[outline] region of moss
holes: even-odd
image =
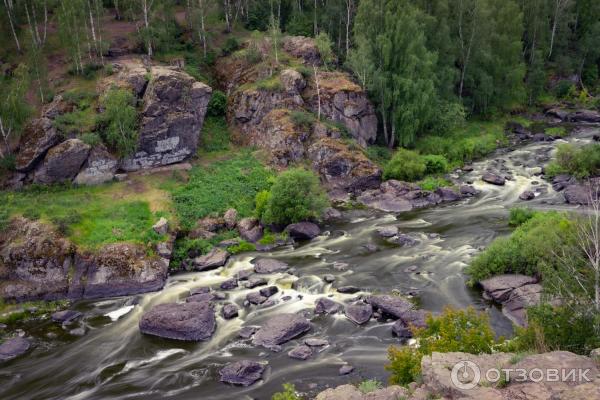
[[[8,325],[13,325],[19,322],[40,317],[46,314],[52,313],[59,310],[67,308],[69,305],[69,301],[53,301],[49,302],[43,301],[37,301],[21,303],[18,304],[6,303],[0,299],[0,323]]]

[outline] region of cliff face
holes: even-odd
[[[238,142],[252,145],[264,150],[272,164],[283,167],[299,162],[308,161],[330,189],[338,189],[355,192],[376,186],[380,180],[381,171],[364,155],[363,148],[376,140],[377,120],[374,109],[365,92],[343,72],[327,72],[312,67],[322,64],[312,38],[293,37],[284,39],[283,49],[288,53],[281,56],[284,60],[276,67],[269,61],[254,63],[237,54],[218,60],[217,72],[222,85],[229,93],[228,122],[236,133]],[[268,58],[268,50],[262,56]]]
[[[194,79],[186,73],[171,67],[159,66],[143,66],[140,61],[128,60],[113,65],[117,73],[99,83],[97,90],[101,93],[115,86],[131,90],[141,104],[138,145],[133,155],[119,160],[100,144],[92,148],[77,138],[62,134],[55,128],[54,119],[58,116],[70,111],[68,102],[64,101],[60,95],[44,110],[42,116],[31,121],[23,135],[16,161],[17,173],[11,183],[15,188],[31,182],[47,184],[73,181],[79,184],[96,184],[112,180],[117,170],[132,171],[181,162],[196,152],[203,123],[212,91],[210,87]]]

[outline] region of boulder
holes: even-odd
[[[338,370],[339,375],[347,375],[353,372],[354,371],[354,367],[350,365],[342,365],[344,366],[340,367],[339,372]]]
[[[513,290],[506,302],[503,303],[503,313],[517,325],[520,326],[527,326],[527,315],[526,308],[540,304],[543,288],[540,284],[530,284],[519,287]]]
[[[186,302],[210,302],[217,299],[216,298],[215,292],[207,292],[205,293],[199,293],[193,294],[190,296],[186,298]]]
[[[291,358],[301,360],[305,360],[309,358],[313,354],[313,350],[309,346],[305,345],[302,345],[295,348],[288,352],[288,356]]]
[[[330,221],[339,219],[342,217],[342,213],[338,210],[334,208],[330,207],[327,207],[323,212],[321,218],[324,221]]]
[[[414,308],[413,304],[407,300],[401,297],[397,296],[383,295],[377,296],[371,296],[367,298],[367,302],[372,305],[374,309],[379,310],[383,315],[387,315],[395,319],[403,319],[403,317],[406,313]]]
[[[286,263],[275,259],[265,258],[259,258],[254,261],[254,272],[261,274],[270,274],[287,270],[290,266]]]
[[[82,313],[72,310],[63,310],[65,311],[60,311],[56,312],[51,315],[51,319],[55,322],[57,322],[63,324],[67,324],[81,317]]]
[[[320,234],[320,228],[316,224],[309,222],[298,222],[300,223],[289,224],[285,229],[285,230],[293,240],[309,240],[314,238]]]
[[[328,389],[318,394],[315,400],[362,400],[363,398],[362,392],[355,386],[348,384],[349,385],[344,385],[333,388]]]
[[[306,82],[302,75],[297,71],[293,69],[284,69],[280,75],[280,79],[283,85],[286,92],[294,94],[299,93],[306,87]]]
[[[268,348],[273,348],[286,342],[310,330],[311,326],[310,322],[300,315],[296,314],[280,314],[270,318],[264,323],[253,338],[253,344],[257,346],[262,346]]]
[[[590,180],[590,184],[574,184],[566,186],[566,187],[563,193],[566,203],[570,204],[587,205],[591,205],[592,199],[596,199],[600,198],[600,178],[593,178]]]
[[[302,36],[287,36],[282,40],[283,49],[294,57],[301,58],[305,64],[310,66],[323,64],[320,55],[320,54],[313,38]]]
[[[195,229],[209,232],[213,233],[218,231],[226,227],[226,222],[224,218],[205,217],[197,221]]]
[[[53,126],[52,120],[48,118],[43,117],[31,120],[25,128],[21,138],[21,142],[19,146],[20,150],[16,156],[15,163],[15,169],[19,172],[27,172],[32,170],[36,165],[45,155],[48,150],[58,144],[62,141],[62,136]]]
[[[238,336],[243,339],[248,339],[254,335],[259,329],[259,327],[249,326],[245,326],[247,327],[242,327],[238,333]]]
[[[153,77],[148,84],[143,96],[143,102],[144,106],[141,115],[140,132],[136,152],[122,161],[122,168],[127,171],[131,171],[176,163],[182,161],[195,153],[199,142],[199,138],[212,90],[209,86],[197,81],[186,73],[172,68],[161,66],[153,66],[150,73]]]
[[[278,292],[279,291],[277,286],[269,286],[259,290],[259,292],[262,296],[267,297],[267,298],[272,296]]]
[[[304,342],[307,346],[314,347],[321,347],[328,346],[329,344],[329,342],[327,340],[318,338],[309,338],[304,341]]]
[[[35,183],[50,184],[70,181],[74,179],[80,170],[83,164],[86,160],[90,151],[91,147],[78,139],[68,139],[48,151],[43,161],[35,171],[33,180]]]
[[[546,111],[545,114],[552,117],[557,118],[561,120],[566,120],[569,113],[565,110],[557,108],[551,108]]]
[[[568,186],[576,183],[576,180],[574,178],[567,174],[562,174],[555,176],[552,181],[552,186],[555,191],[561,191],[567,187]]]
[[[251,304],[257,305],[262,304],[266,301],[267,301],[267,297],[259,293],[261,292],[251,292],[246,295],[246,300]]]
[[[222,310],[222,314],[224,319],[230,319],[234,318],[238,316],[238,307],[234,304],[227,304],[223,306]]]
[[[398,227],[396,226],[387,226],[383,227],[380,227],[376,230],[378,235],[384,238],[389,238],[394,236],[398,234]]]
[[[441,197],[442,202],[453,202],[457,201],[461,199],[461,196],[453,190],[449,188],[443,187],[441,187],[435,190],[435,194],[436,194]]]
[[[535,198],[535,194],[533,191],[527,190],[526,190],[519,195],[519,199],[524,200],[522,201],[527,201],[531,200]]]
[[[346,306],[344,311],[347,318],[358,325],[366,324],[371,318],[373,313],[373,309],[370,304],[360,303],[352,304]]]
[[[392,326],[392,334],[402,339],[406,339],[414,337],[413,336],[412,330],[410,328],[403,320],[397,320]]]
[[[226,251],[215,246],[210,252],[205,255],[194,258],[193,263],[194,269],[198,271],[204,271],[217,268],[225,265],[229,258],[230,254]]]
[[[482,179],[483,181],[494,185],[503,186],[505,183],[505,178],[499,175],[490,172],[483,174]]]
[[[361,289],[357,287],[349,285],[345,286],[342,286],[337,288],[337,292],[345,294],[352,294],[357,293],[361,291]]]
[[[90,152],[87,159],[79,172],[75,178],[74,183],[81,185],[95,185],[111,181],[114,179],[118,164],[118,160],[112,155],[108,151],[104,145],[100,144],[93,147]]]
[[[256,242],[262,238],[263,234],[263,229],[259,222],[256,218],[248,217],[240,220],[237,225],[238,230],[242,239],[246,240],[250,242]]]
[[[237,218],[238,214],[236,209],[230,208],[224,213],[224,217],[223,218],[225,222],[226,227],[231,230],[235,228],[237,222]]]
[[[168,233],[169,229],[169,224],[167,219],[163,217],[161,217],[152,227],[155,232],[159,235],[164,235]]]
[[[140,331],[145,334],[158,336],[163,338],[186,341],[198,341],[205,340],[211,337],[215,330],[216,324],[214,312],[209,303],[203,302],[190,302],[181,304],[175,303],[170,303],[157,305],[143,315],[139,325]]]
[[[337,313],[341,311],[343,306],[339,303],[335,302],[335,301],[325,297],[323,297],[316,300],[315,305],[315,314],[333,314]]]
[[[222,382],[236,385],[249,386],[261,379],[265,370],[265,366],[257,362],[247,360],[243,360],[228,364],[219,371],[220,377],[220,381]]]
[[[596,111],[592,110],[578,110],[568,114],[566,118],[568,121],[573,122],[600,123],[600,113]]]
[[[467,197],[471,197],[477,195],[478,192],[473,186],[469,185],[461,185],[459,189],[459,192],[461,196]]]
[[[27,339],[19,337],[14,337],[16,338],[9,339],[0,344],[0,362],[5,362],[11,360],[20,356],[24,354],[28,351],[30,347],[30,343]]]
[[[489,278],[480,282],[486,296],[495,301],[501,303],[507,301],[510,297],[512,292],[516,289],[523,286],[537,283],[537,278],[516,274],[506,274],[504,275],[500,275]]]
[[[232,290],[238,287],[238,281],[236,278],[232,278],[225,281],[220,284],[220,288],[223,290]]]
[[[396,235],[386,240],[390,243],[397,244],[397,245],[409,247],[417,245],[420,242],[407,234],[401,234],[403,233]]]

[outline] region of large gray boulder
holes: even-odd
[[[254,272],[261,274],[270,274],[287,270],[290,266],[288,264],[279,260],[267,258],[260,258],[254,261]]]
[[[516,289],[523,286],[537,283],[537,278],[519,274],[504,274],[502,275],[498,275],[481,281],[480,284],[484,291],[484,296],[485,296],[497,302],[502,303],[508,300],[512,292]]]
[[[215,330],[216,326],[214,311],[209,303],[205,302],[190,302],[181,304],[175,303],[160,304],[156,306],[142,316],[139,325],[140,331],[145,334],[162,337],[163,338],[186,341],[198,341],[205,340],[211,337]]]
[[[340,312],[343,308],[342,304],[339,303],[326,297],[322,297],[315,301],[315,314],[334,314]]]
[[[52,148],[48,151],[44,160],[34,172],[34,183],[49,184],[70,181],[74,179],[81,167],[88,157],[91,147],[78,139],[69,139]]]
[[[241,238],[250,242],[256,242],[262,238],[263,234],[263,229],[259,222],[256,218],[248,217],[240,220],[237,224],[237,228]]]
[[[487,172],[481,177],[484,182],[499,186],[503,186],[505,183],[505,178],[497,174],[489,172]]]
[[[387,315],[395,319],[403,319],[403,317],[407,312],[411,311],[414,307],[413,303],[403,298],[398,296],[384,295],[378,296],[371,296],[367,298],[367,302],[373,306],[373,308],[379,310],[383,314]]]
[[[483,297],[489,299],[501,304],[503,313],[518,326],[527,326],[526,313],[526,308],[540,303],[543,287],[537,283],[537,278],[516,274],[506,274],[497,276],[481,281],[480,283],[484,290]]]
[[[62,139],[61,135],[53,126],[52,120],[48,118],[43,117],[34,119],[25,127],[20,145],[20,150],[16,157],[15,163],[15,167],[18,172],[26,172],[31,171],[44,156],[50,148],[60,143]]]
[[[81,170],[77,175],[74,181],[76,184],[83,185],[94,185],[112,181],[117,170],[118,164],[118,160],[112,155],[108,151],[104,145],[101,144],[94,147],[91,151]]]
[[[360,303],[355,304],[350,304],[345,307],[345,314],[347,318],[358,325],[361,325],[366,323],[370,320],[373,313],[373,308],[370,304]]]
[[[262,346],[271,349],[288,341],[306,332],[311,329],[311,323],[303,317],[297,314],[280,314],[271,318],[264,323],[253,338],[253,345]]]
[[[153,66],[151,70],[151,78],[143,97],[144,106],[142,112],[139,138],[136,153],[122,161],[122,168],[127,171],[131,171],[176,163],[182,161],[195,153],[199,142],[199,138],[212,90],[209,86],[197,81],[187,74],[168,67],[160,66]]]
[[[257,362],[246,360],[241,360],[227,365],[219,371],[220,377],[220,381],[222,382],[236,385],[249,386],[261,379],[265,369],[264,365]]]
[[[30,347],[30,344],[28,340],[20,337],[9,339],[4,342],[0,345],[0,362],[8,361],[18,357],[22,355],[28,351]]]
[[[311,222],[301,222],[297,223],[291,224],[286,227],[285,230],[289,235],[292,238],[296,240],[308,240],[312,239],[316,237],[320,234],[320,228],[315,224]]]
[[[210,252],[205,255],[194,258],[193,263],[194,269],[198,271],[204,271],[217,268],[225,265],[229,258],[230,254],[226,251],[215,246]]]

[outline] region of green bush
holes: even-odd
[[[227,104],[227,96],[223,92],[219,90],[213,91],[213,92],[207,108],[207,116],[224,116],[226,112]]]
[[[305,129],[309,129],[313,125],[316,120],[315,115],[308,112],[302,111],[292,111],[290,114],[290,118],[294,124],[298,127],[304,128]]]
[[[130,91],[123,89],[115,89],[113,88],[103,97],[102,102],[105,110],[100,119],[103,126],[102,136],[107,144],[122,157],[130,155],[134,153],[137,147],[138,136],[137,123],[137,112],[135,106],[135,99],[133,95]]]
[[[556,158],[545,167],[545,174],[551,178],[560,174],[569,174],[581,179],[599,175],[600,173],[600,144],[593,144],[585,145],[581,147],[577,147],[570,144],[560,144],[557,148]]]
[[[555,256],[556,252],[575,255],[578,251],[574,242],[576,225],[564,214],[556,212],[536,213],[525,222],[518,226],[510,236],[498,238],[482,253],[476,257],[466,271],[471,278],[471,284],[493,276],[508,273],[517,273],[532,276],[542,276],[551,270],[561,270],[560,260]],[[518,221],[515,214],[514,221]]]
[[[268,78],[263,79],[256,82],[255,83],[257,89],[273,92],[283,91],[283,85],[278,75],[275,76]]]
[[[437,190],[439,188],[452,186],[451,182],[443,178],[429,176],[422,180],[417,183],[422,190],[433,191]]]
[[[441,174],[447,172],[448,168],[448,163],[445,157],[441,155],[424,155],[422,157],[425,162],[426,166],[426,174]]]
[[[302,398],[296,393],[294,384],[286,383],[282,385],[284,390],[281,392],[275,393],[271,398],[271,400],[302,400]]]
[[[80,136],[80,139],[85,143],[93,147],[98,145],[102,143],[102,138],[96,133],[92,132],[88,132]]]
[[[547,135],[555,137],[564,137],[568,135],[568,130],[564,127],[550,127],[543,132]]]
[[[526,208],[515,207],[510,209],[508,225],[513,227],[517,227],[523,224],[533,218],[536,213],[536,211]]]
[[[15,169],[16,158],[13,154],[9,154],[2,157],[0,157],[0,174],[4,173],[2,172],[14,171]]]
[[[10,223],[10,214],[8,209],[4,208],[0,210],[0,233],[7,229]]]
[[[384,179],[395,179],[412,182],[421,179],[425,174],[427,166],[423,158],[417,153],[413,151],[401,148],[394,153],[394,154],[391,160],[386,165],[384,169],[383,176]]]
[[[382,388],[383,386],[381,382],[375,379],[369,379],[371,380],[366,380],[362,382],[358,385],[358,389],[362,392],[360,393],[367,394],[373,392]]]
[[[554,92],[557,97],[561,99],[569,98],[573,97],[576,91],[576,89],[575,85],[571,82],[566,80],[563,80],[558,83],[554,89]]]
[[[379,166],[382,167],[389,162],[392,157],[392,150],[385,146],[380,146],[374,145],[366,148],[365,151],[366,156],[372,161]]]
[[[252,243],[242,240],[237,245],[229,246],[227,249],[229,253],[234,254],[238,254],[244,252],[256,251],[256,246]]]
[[[493,348],[497,344],[486,313],[478,312],[472,307],[462,310],[458,310],[447,307],[441,315],[436,317],[429,315],[426,320],[427,328],[412,328],[413,334],[419,344],[418,348],[389,346],[388,353],[389,364],[384,367],[391,373],[390,380],[391,384],[405,385],[418,380],[421,372],[421,360],[423,356],[430,355],[434,352],[464,352],[474,354],[491,353]]]
[[[240,44],[237,38],[230,36],[232,37],[228,37],[223,46],[222,51],[223,55],[227,56],[234,52],[240,48]]]
[[[318,178],[313,172],[299,168],[292,168],[282,173],[276,177],[272,187],[271,186],[270,194],[262,219],[264,223],[288,224],[308,220],[314,220],[320,217],[323,211],[329,204],[327,196],[321,186]]]
[[[271,195],[270,191],[266,190],[262,190],[256,194],[255,201],[255,215],[257,219],[262,219],[264,215],[267,208],[268,203],[270,199]]]
[[[205,119],[200,139],[201,144],[200,145],[201,150],[208,152],[212,152],[228,150],[230,146],[230,134],[226,120],[223,116],[219,117],[210,116]]]

